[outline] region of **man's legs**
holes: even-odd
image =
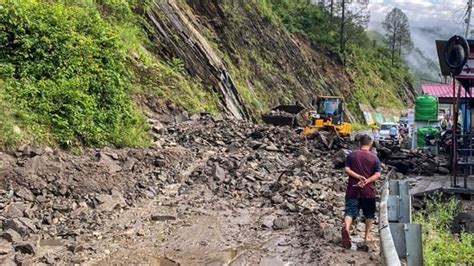
[[[345,216],[344,219],[344,225],[345,229],[349,232],[350,231],[350,227],[353,220],[354,219],[350,216]]]
[[[363,212],[365,219],[365,241],[373,241],[373,238],[371,232],[372,227],[375,216],[376,206],[375,198],[362,198],[361,201],[361,208]]]
[[[359,208],[359,199],[357,198],[352,198],[346,197],[345,200],[345,206],[344,225],[341,231],[343,246],[344,248],[351,249],[350,228],[351,224],[354,218],[358,216]]]
[[[347,249],[350,249],[352,245],[351,243],[350,234],[350,228],[353,218],[350,216],[345,216],[344,219],[344,225],[341,231],[342,241],[343,247]]]
[[[368,242],[372,241],[374,240],[372,235],[371,230],[373,223],[374,220],[372,219],[365,219],[365,241]]]

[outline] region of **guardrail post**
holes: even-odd
[[[421,225],[417,224],[411,224],[411,197],[409,194],[409,183],[396,180],[390,180],[393,170],[388,175],[383,187],[380,205],[380,221],[379,226],[381,247],[382,261],[384,265],[393,266],[401,265],[400,259],[406,259],[407,266],[419,266],[423,265],[423,258]]]

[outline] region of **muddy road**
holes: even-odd
[[[313,140],[303,140],[290,129],[261,126],[239,121],[232,121],[219,117],[197,116],[166,126],[152,120],[155,140],[154,147],[149,149],[87,149],[80,155],[73,155],[62,151],[24,146],[15,151],[0,154],[2,165],[1,218],[2,226],[0,256],[3,264],[84,264],[107,265],[114,264],[185,265],[326,265],[342,264],[369,265],[380,263],[378,243],[371,244],[368,250],[358,250],[357,244],[362,242],[363,224],[359,221],[353,233],[353,249],[347,250],[340,247],[340,233],[346,177],[338,167],[353,144],[321,135]]]

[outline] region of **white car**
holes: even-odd
[[[392,140],[390,136],[390,129],[394,126],[396,127],[397,133],[395,138],[395,142],[397,145],[400,141],[399,126],[397,123],[386,122],[381,124],[379,135],[379,141],[382,142],[391,142]]]

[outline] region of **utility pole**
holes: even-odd
[[[473,3],[473,0],[469,0],[468,5],[467,15],[466,22],[466,29],[465,38],[468,39],[469,39],[470,35],[470,27],[471,15]]]

